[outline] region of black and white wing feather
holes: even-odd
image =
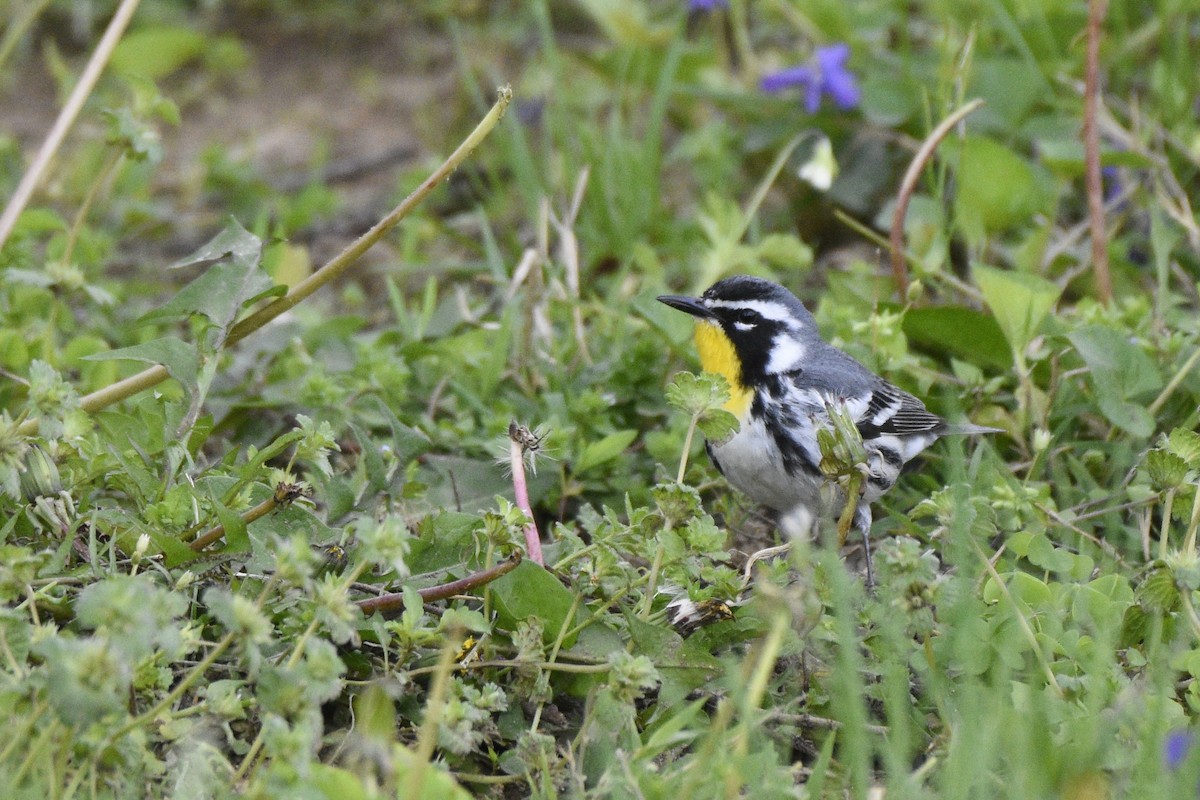
[[[888,435],[901,437],[919,435],[940,435],[946,431],[947,426],[944,420],[926,409],[923,403],[912,395],[888,383],[881,381],[870,391],[865,412],[854,422],[865,441]]]

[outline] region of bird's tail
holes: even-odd
[[[994,427],[982,426],[966,423],[962,424],[946,423],[943,428],[938,433],[943,436],[948,435],[978,435],[994,433],[1003,433],[1004,429]]]

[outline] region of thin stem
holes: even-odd
[[[0,40],[0,71],[3,71],[3,66],[19,42],[38,16],[49,4],[51,0],[34,0],[25,8],[24,12],[17,15],[15,19],[11,20],[2,40]]]
[[[497,102],[474,130],[442,164],[389,214],[330,261],[284,295],[234,325],[223,346],[227,348],[247,337],[312,294],[319,288],[339,277],[364,253],[405,217],[460,165],[496,126],[512,100],[512,90],[507,86],[500,88]],[[81,398],[80,409],[90,413],[104,408],[160,383],[170,376],[164,365],[155,365],[143,371]],[[37,432],[39,421],[35,418],[24,421],[17,430],[23,435],[31,435]]]
[[[123,0],[113,16],[94,52],[31,166],[25,174],[0,218],[0,248],[6,243],[20,215],[27,205],[47,168],[61,145],[94,87],[139,4],[141,0]]]
[[[73,220],[63,252],[62,261],[64,265],[70,264],[74,249],[77,243],[79,234],[101,188],[107,181],[113,171],[120,163],[124,154],[119,149],[111,155],[87,191]]]
[[[751,711],[759,707],[765,693],[783,641],[783,637],[791,620],[783,606],[776,609],[771,621],[771,626],[762,647],[746,689],[742,705],[743,714],[748,716]]]
[[[518,427],[515,422],[510,424],[510,461],[515,502],[529,520],[523,529],[527,553],[531,560],[540,566],[544,566],[544,559],[541,548],[540,535],[535,522],[528,493],[528,484],[524,467],[524,450],[522,444],[514,434]]]
[[[694,414],[689,423],[681,456],[677,477],[677,483],[682,484],[684,479],[685,474],[690,451],[699,419],[699,414]]]
[[[114,733],[109,736],[107,741],[111,744],[129,732],[153,719],[160,713],[175,703],[217,660],[234,642],[236,637],[235,633],[229,633],[219,641],[206,657],[193,668],[174,688],[171,692],[152,708],[132,719]],[[100,753],[107,748],[101,748],[96,752]]]
[[[752,712],[759,707],[778,657],[782,642],[790,620],[789,616],[782,607],[775,609],[768,634],[761,647],[742,698],[741,708],[743,720],[734,738],[731,763],[742,766],[748,753]],[[727,798],[739,797],[746,779],[741,768],[729,769],[726,775],[725,792]]]
[[[1181,601],[1186,613],[1185,614],[1188,620],[1194,635],[1200,641],[1200,620],[1191,598],[1191,590],[1184,589],[1180,591]]]
[[[435,671],[432,685],[426,705],[424,719],[418,732],[416,750],[416,758],[408,774],[403,797],[414,798],[420,797],[427,769],[432,758],[450,680],[455,654],[461,644],[457,637],[452,636],[446,642],[443,648]]]
[[[1197,528],[1200,527],[1200,486],[1197,486],[1195,491],[1192,511],[1185,537],[1184,548],[1184,552],[1190,555],[1195,555]]]
[[[1107,9],[1107,0],[1088,0],[1088,11],[1083,130],[1085,171],[1085,187],[1089,212],[1093,268],[1100,301],[1107,306],[1112,304],[1113,291],[1108,259],[1097,117],[1099,98],[1099,54],[1102,25]]]
[[[1063,692],[1038,642],[1036,635],[1015,599],[994,566],[984,553],[978,544],[973,542],[974,547],[990,576],[1011,607],[1019,627],[1031,648],[1048,684],[1053,687],[1057,694],[1062,698]]]
[[[745,234],[751,221],[766,198],[770,189],[780,173],[787,164],[788,160],[800,143],[812,136],[808,131],[795,136],[785,144],[760,182],[743,212],[740,231],[736,239],[740,240]]]
[[[255,507],[246,511],[242,516],[244,523],[248,524],[264,516],[274,510],[279,504],[274,494]],[[224,536],[226,532],[223,525],[217,525],[190,543],[190,548],[194,551],[199,551]]]
[[[861,495],[862,474],[856,470],[849,478],[846,489],[846,502],[838,521],[838,545],[839,549],[843,547],[849,534]]]
[[[542,670],[572,674],[596,674],[608,672],[613,668],[609,662],[590,664],[582,664],[546,661],[538,662],[507,660],[493,660],[489,661],[474,661],[467,663],[452,664],[454,671],[465,671],[479,669],[504,668],[534,668]],[[417,668],[403,671],[405,676],[413,677],[436,672],[440,667],[434,666]]]
[[[655,595],[657,591],[658,578],[665,555],[665,547],[660,539],[655,552],[648,578],[646,591],[643,597],[642,607],[638,616],[643,620],[649,617]],[[670,530],[669,526],[664,532]]]
[[[340,276],[393,227],[406,216],[457,169],[500,121],[512,99],[511,87],[505,86],[498,89],[498,99],[486,116],[450,156],[440,166],[391,212],[319,270],[294,287],[289,292],[243,320],[234,326],[226,342],[227,346],[234,344],[292,308],[320,288]]]
[[[1191,355],[1180,370],[1174,375],[1163,390],[1147,408],[1150,415],[1155,416],[1186,377],[1190,374],[1200,360],[1200,349],[1196,349]]]
[[[1173,506],[1176,490],[1173,488],[1168,490],[1165,496],[1164,504],[1161,521],[1159,548],[1159,558],[1164,560],[1168,551],[1168,537]]]
[[[982,99],[976,98],[957,109],[945,118],[929,135],[918,150],[902,179],[892,220],[889,240],[893,275],[899,296],[902,300],[907,292],[908,278],[904,244],[904,224],[909,202],[915,190],[916,182],[935,149],[957,124],[985,104]]]
[[[420,596],[423,602],[434,602],[467,592],[491,582],[516,568],[522,560],[519,554],[490,568],[477,572],[455,581],[418,590]],[[377,611],[386,615],[404,610],[404,593],[396,592],[358,601],[357,604],[365,616]]]

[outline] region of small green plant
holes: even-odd
[[[6,797],[643,797],[888,798],[1192,796],[1200,776],[1200,573],[1198,229],[1188,196],[1195,177],[1197,75],[1186,43],[1196,16],[1187,4],[1156,2],[1144,9],[1089,4],[642,2],[538,2],[492,14],[488,4],[431,4],[401,18],[379,4],[228,4],[220,22],[185,3],[121,4],[104,45],[86,4],[27,2],[2,12],[0,107],[13,123],[0,141],[0,703],[10,730],[0,745],[0,794]],[[1003,428],[985,443],[941,442],[875,506],[873,589],[830,542],[781,542],[771,519],[720,481],[695,442],[735,431],[723,378],[693,372],[689,325],[652,301],[660,292],[701,288],[734,271],[783,282],[807,302],[826,337],[945,416]],[[863,460],[853,426],[840,425],[820,442],[826,472],[854,498]],[[31,141],[63,105],[80,113],[68,135]],[[295,168],[263,166],[272,146]],[[497,75],[514,86],[493,107]]]

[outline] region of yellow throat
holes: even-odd
[[[740,360],[731,342],[719,325],[706,321],[698,321],[695,328],[694,339],[704,371],[722,375],[728,382],[730,389],[730,400],[724,404],[724,408],[740,420],[744,419],[750,408],[753,395],[752,391],[741,383],[741,369]]]

